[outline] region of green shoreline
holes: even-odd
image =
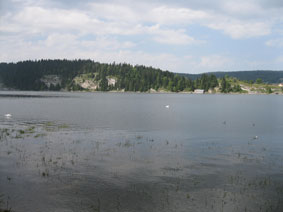
[[[27,91],[74,91],[93,92],[97,91],[118,92],[164,93],[194,93],[195,89],[199,93],[228,93],[236,94],[241,93],[256,94],[275,93],[279,94],[283,93],[283,79],[280,74],[276,75],[278,79],[269,81],[270,77],[263,75],[259,75],[257,71],[252,76],[257,77],[263,76],[259,78],[250,79],[250,71],[246,77],[239,79],[235,77],[226,75],[221,77],[218,77],[212,73],[201,74],[198,78],[191,78],[183,74],[179,74],[151,67],[141,66],[143,65],[118,64],[114,63],[110,64],[101,63],[90,60],[39,60],[37,61],[25,61],[14,63],[0,63],[0,89]]]
[[[9,89],[11,90],[0,90],[0,92],[34,92],[38,93],[42,92],[57,93],[55,92],[68,93],[119,93],[138,94],[180,94],[199,95],[283,95],[283,91],[282,93],[267,93],[261,92],[263,93],[257,92],[258,93],[250,92],[252,93],[242,92],[230,92],[226,93],[220,92],[214,92],[212,93],[208,92],[200,93],[181,91],[182,92],[163,91],[148,92],[132,91],[121,91],[116,90],[106,91],[97,91],[81,90],[77,90],[73,91],[65,90],[54,91],[48,90],[37,91],[29,90],[14,90]]]

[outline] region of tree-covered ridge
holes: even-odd
[[[260,78],[264,83],[282,83],[283,81],[283,71],[270,71],[258,70],[256,71],[243,71],[223,72],[214,72],[208,73],[214,75],[218,78],[222,78],[226,76],[233,77],[243,81],[255,82],[256,80]],[[184,76],[189,78],[193,80],[197,79],[197,78],[201,77],[202,74],[181,74],[179,75]]]
[[[15,63],[0,63],[0,88],[5,87],[10,89],[43,91],[50,90],[81,91],[122,91],[145,92],[163,91],[178,92],[192,92],[196,89],[201,89],[206,92],[215,93],[283,93],[283,87],[277,84],[266,84],[263,79],[259,78],[255,80],[241,80],[227,75],[220,78],[213,74],[202,74],[197,78],[193,80],[185,76],[167,71],[163,71],[155,68],[138,65],[134,66],[129,64],[118,64],[114,63],[110,64],[100,63],[89,60],[41,60],[37,61],[26,61]]]
[[[175,92],[186,91],[193,91],[198,88],[207,91],[208,89],[212,89],[218,86],[217,78],[213,75],[203,75],[198,79],[193,81],[190,79],[168,71],[163,71],[159,69],[137,65],[133,66],[129,64],[117,64],[113,63],[111,64],[100,63],[89,60],[41,60],[37,61],[27,61],[15,63],[0,63],[0,77],[5,86],[16,89],[23,90],[90,90],[86,87],[82,87],[85,83],[96,85],[95,90],[102,91],[118,90],[147,92],[151,89],[158,91],[162,90]],[[51,76],[56,76],[60,78],[60,83],[47,83],[48,79],[53,77]],[[115,83],[109,84],[109,79],[114,79]]]

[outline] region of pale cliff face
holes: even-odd
[[[40,80],[42,82],[49,88],[52,84],[54,86],[58,85],[61,85],[62,80],[61,79],[58,75],[47,75],[43,76]]]
[[[85,80],[85,82],[79,84],[82,88],[91,90],[95,90],[99,87],[98,82],[94,82],[90,80]]]
[[[111,85],[115,86],[115,85],[117,81],[115,78],[107,78],[108,80],[108,86]]]

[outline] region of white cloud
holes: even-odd
[[[161,29],[159,25],[154,25],[156,26],[148,27],[144,30],[149,34],[150,34],[154,35],[153,39],[159,43],[170,44],[182,45],[191,44],[201,43],[202,42],[198,41],[191,37],[186,34],[185,30],[179,29],[181,30],[162,29]]]
[[[200,62],[199,66],[204,68],[207,69],[229,69],[233,64],[234,63],[232,59],[225,56],[217,55],[210,55],[208,56],[204,56],[200,58]]]
[[[0,30],[13,32],[17,31],[27,31],[36,33],[45,30],[71,30],[83,32],[91,32],[97,34],[115,34],[128,35],[144,33],[145,24],[150,23],[154,25],[167,26],[183,26],[191,24],[200,24],[216,30],[220,30],[233,38],[247,38],[266,35],[270,33],[272,24],[262,20],[243,20],[232,17],[217,14],[211,11],[203,11],[180,7],[158,6],[151,8],[138,3],[138,7],[131,7],[126,5],[122,5],[110,3],[92,3],[88,10],[78,10],[54,9],[30,6],[26,7],[16,15],[10,13],[3,18],[3,23]],[[224,5],[235,13],[246,12],[257,9],[256,5],[249,3],[244,4],[240,7],[235,7],[233,3],[229,2]],[[246,8],[247,4],[249,9],[245,11],[241,8]],[[173,29],[177,32],[181,30]]]
[[[181,8],[183,7],[178,8],[174,8],[166,6],[160,6],[162,7],[157,7],[151,10],[147,16],[149,20],[155,22],[159,24],[169,25],[173,25],[188,24],[193,22],[193,21],[206,19],[210,17],[210,15],[204,11],[194,10],[187,8]]]
[[[83,4],[75,1],[67,1],[27,0],[14,0],[9,3],[14,4],[16,9],[9,10],[10,6],[4,5],[0,15],[0,61],[14,61],[28,59],[51,58],[89,58],[104,62],[128,62],[149,65],[173,71],[189,72],[198,70],[209,71],[231,69],[237,65],[231,53],[221,52],[221,48],[217,49],[210,49],[212,45],[209,41],[210,35],[204,34],[205,27],[222,33],[233,39],[233,46],[240,39],[245,39],[268,35],[274,33],[282,23],[283,7],[270,6],[266,8],[262,5],[268,5],[255,0],[240,0],[236,2],[231,0],[215,0],[212,4],[210,0],[199,1],[195,0],[185,1],[151,1],[147,0],[133,3],[127,0],[111,1],[101,1]],[[267,41],[265,45],[282,47],[283,43],[281,38]],[[251,64],[240,61],[248,67],[261,67],[260,63]],[[152,49],[151,42],[156,42],[157,49]],[[179,56],[183,53],[192,55]],[[197,46],[193,44],[203,44],[207,44]],[[204,36],[208,41],[203,41]],[[217,36],[216,32],[213,36]]]
[[[241,1],[237,0],[239,1],[225,1],[223,5],[223,9],[229,14],[239,16],[247,17],[251,16],[260,15],[264,12],[262,7],[254,2],[245,0],[246,1]]]
[[[56,48],[60,47],[62,48],[67,47],[75,43],[76,41],[76,36],[71,34],[50,34],[45,41],[41,42],[44,46],[49,47],[56,47]]]
[[[267,35],[271,33],[271,25],[267,23],[261,22],[243,22],[236,20],[232,20],[226,19],[228,20],[222,20],[217,22],[211,23],[210,22],[207,26],[213,29],[220,30],[221,30],[226,34],[230,36],[234,39],[249,38],[254,37]]]
[[[90,13],[93,15],[97,17],[116,22],[125,22],[136,23],[140,21],[141,21],[140,15],[141,17],[142,13],[140,13],[140,10],[134,10],[134,9],[129,7],[129,6],[119,4],[111,3],[91,3],[89,4],[90,8]]]
[[[132,42],[126,41],[119,41],[112,37],[96,37],[91,40],[85,40],[81,39],[79,35],[56,33],[51,34],[45,39],[37,41],[27,41],[19,37],[16,39],[11,39],[3,40],[0,36],[0,43],[2,43],[2,47],[6,51],[1,51],[0,61],[13,61],[22,60],[21,58],[29,59],[52,58],[69,58],[67,59],[83,58],[87,59],[90,58],[97,59],[92,57],[94,51],[98,55],[107,52],[113,52],[118,51],[122,49],[129,49],[133,48],[136,44]],[[110,58],[111,62],[114,60]]]
[[[122,5],[105,3],[99,3],[91,4],[92,12],[99,18],[113,21],[115,23],[119,22],[131,24],[153,23],[153,25],[166,26],[186,26],[192,24],[200,24],[215,30],[220,30],[234,39],[250,38],[270,34],[272,25],[272,21],[267,22],[264,18],[255,20],[247,18],[246,16],[265,14],[264,10],[257,5],[251,2],[245,2],[237,3],[229,1],[224,4],[223,8],[228,11],[231,15],[220,15],[216,12],[207,10],[195,10],[183,7],[175,7],[163,5],[162,6],[150,5],[145,6],[144,4],[138,3],[137,7],[131,7],[126,5]],[[133,34],[141,32],[143,30],[133,30]],[[245,15],[245,19],[241,18]],[[158,41],[162,39],[154,39]]]
[[[85,30],[86,26],[96,24],[101,22],[95,19],[91,19],[83,13],[78,11],[57,9],[46,9],[39,7],[25,7],[23,10],[16,14],[10,13],[3,17],[3,25],[1,24],[0,30],[7,32],[42,33],[47,33],[51,31],[81,30]]]
[[[268,35],[271,31],[272,22],[268,22],[261,20],[243,20],[232,17],[217,14],[211,11],[206,11],[194,10],[189,8],[149,5],[140,4],[136,7],[132,7],[127,5],[111,3],[92,3],[87,10],[49,8],[45,8],[38,6],[30,6],[24,7],[18,14],[9,13],[2,18],[0,30],[6,32],[27,32],[38,33],[54,31],[73,31],[81,33],[90,33],[103,35],[108,34],[133,35],[147,33],[148,24],[160,26],[160,29],[165,27],[164,33],[171,33],[173,38],[168,39],[167,35],[160,36],[156,39],[156,33],[154,33],[154,40],[164,43],[179,44],[191,44],[195,40],[190,36],[181,28],[175,28],[179,26],[186,26],[192,24],[200,24],[216,30],[220,30],[235,39]],[[247,12],[258,9],[256,5],[249,3],[244,4],[239,7],[235,7],[234,3],[229,2],[225,4],[227,8],[233,12],[238,13],[248,6]],[[178,40],[181,42],[176,42]]]
[[[115,7],[108,4],[104,5],[99,4],[95,4],[95,12],[93,16],[89,16],[88,12],[72,10],[54,9],[46,9],[39,7],[27,7],[19,13],[14,16],[13,14],[9,14],[2,18],[5,24],[1,24],[0,30],[4,32],[15,33],[39,34],[46,33],[48,34],[61,32],[62,33],[70,32],[80,34],[90,33],[96,35],[129,35],[146,34],[153,35],[153,40],[161,43],[170,44],[189,44],[196,43],[195,39],[187,35],[184,29],[163,29],[158,25],[150,27],[145,26],[139,23],[132,23],[134,14],[129,8],[123,7],[117,7],[117,14],[107,15],[107,11],[111,14],[111,10],[115,10]],[[125,20],[119,23],[117,20],[107,21],[104,19],[116,19],[113,17],[118,17],[118,20]],[[120,12],[125,15],[118,16]],[[101,11],[100,13],[96,13],[96,11]]]
[[[12,40],[7,40],[2,46],[6,51],[0,51],[0,61],[11,61],[11,56],[13,54],[12,61],[18,61],[23,59],[31,59],[31,60],[44,58],[49,59],[75,59],[79,58],[84,59],[92,59],[96,61],[110,63],[114,61],[118,63],[129,63],[135,65],[137,64],[156,67],[164,70],[168,70],[178,72],[182,71],[186,65],[186,60],[182,57],[178,57],[169,53],[150,53],[142,51],[130,50],[136,44],[129,42],[120,42],[112,38],[106,37],[98,37],[97,39],[88,41],[79,39],[79,36],[74,36],[71,34],[57,34],[50,34],[46,39],[35,42],[31,42],[20,39],[16,41]]]

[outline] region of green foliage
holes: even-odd
[[[238,84],[234,85],[234,87],[232,88],[232,92],[238,92],[236,93],[241,92],[242,92],[241,86]]]
[[[105,74],[102,74],[99,85],[100,90],[103,91],[107,91],[108,89],[108,80],[106,78]]]
[[[272,89],[268,86],[266,88],[266,93],[271,94],[272,93]]]
[[[194,91],[194,89],[203,89],[206,91],[214,88],[218,86],[217,78],[213,75],[209,75],[205,74],[195,81],[185,77],[168,71],[164,71],[155,68],[142,66],[134,66],[127,64],[114,64],[116,63],[108,64],[99,63],[89,60],[40,60],[36,61],[27,61],[15,63],[0,63],[0,76],[3,82],[7,87],[22,90],[59,90],[63,89],[73,91],[77,91],[86,90],[74,79],[79,76],[83,83],[87,80],[98,82],[99,87],[96,89],[102,91],[117,90],[134,91],[147,92],[152,88],[157,90],[162,89],[175,92],[186,91]],[[48,88],[42,80],[47,75],[56,75],[62,80],[61,85],[57,84],[58,85],[51,84]],[[108,85],[108,78],[110,76],[116,79],[116,85]]]
[[[223,77],[221,80],[221,86],[220,91],[223,93],[228,93],[232,91],[231,85],[227,79],[225,78],[227,77]]]
[[[256,81],[257,84],[262,84],[263,82],[261,78],[257,78]]]
[[[186,91],[191,92],[197,89],[202,89],[206,92],[209,90],[217,90],[216,87],[220,87],[220,91],[224,93],[234,92],[241,93],[246,92],[241,89],[240,83],[256,91],[269,93],[282,91],[279,88],[264,84],[267,79],[274,80],[273,76],[269,77],[271,73],[278,77],[282,72],[227,72],[212,74],[190,75],[188,76],[194,76],[193,80],[189,78],[184,74],[177,74],[167,71],[163,71],[159,69],[137,65],[133,66],[129,64],[115,64],[117,63],[108,64],[100,63],[89,60],[39,60],[37,61],[26,61],[15,63],[0,63],[0,77],[1,81],[6,87],[19,90],[37,90],[46,91],[44,90],[58,91],[62,89],[72,91],[86,91],[95,89],[101,91],[121,90],[137,92],[147,92],[151,89],[178,92]],[[241,77],[248,76],[245,81],[240,81],[232,75],[236,75]],[[114,78],[117,83],[113,84],[109,83]],[[87,82],[91,88],[82,84]],[[222,79],[216,79],[221,73]],[[57,80],[52,81],[52,74]],[[49,78],[52,82],[45,83]]]
[[[260,78],[261,80],[262,78],[263,83],[282,83],[283,81],[283,71],[234,71],[232,72],[213,72],[209,73],[212,74],[216,76],[218,78],[222,78],[225,76],[234,77],[238,79],[239,80],[248,82],[251,80],[255,81]],[[201,77],[201,74],[183,74],[181,75],[191,79],[194,80]]]
[[[213,75],[202,74],[201,77],[195,80],[195,88],[200,89],[204,89],[202,90],[209,91],[207,90],[212,89],[218,86],[218,82],[216,77],[217,76]]]

